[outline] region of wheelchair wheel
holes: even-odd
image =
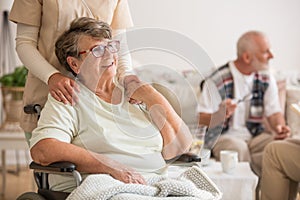
[[[23,194],[16,199],[17,200],[46,200],[44,197],[37,193],[33,192],[27,192]]]

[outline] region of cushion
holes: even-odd
[[[285,113],[286,107],[286,80],[278,80],[277,83],[279,99],[280,105],[281,105],[282,113]],[[272,132],[272,130],[266,118],[264,118],[263,122],[265,129],[266,132]]]
[[[300,87],[294,86],[289,86],[287,89],[286,100],[287,98],[286,106],[287,104],[286,111],[286,115],[287,123],[291,129],[293,135],[300,135],[300,115],[291,108],[291,104],[294,103],[298,103],[300,100]]]
[[[164,68],[166,69],[147,69],[136,69],[136,73],[140,79],[148,83],[151,83],[157,90],[163,94],[173,107],[175,110],[182,118],[188,126],[192,126],[198,123],[197,102],[198,96],[200,95],[200,91],[199,84],[202,80],[202,76],[198,73],[192,70],[188,71],[178,72],[172,69]]]

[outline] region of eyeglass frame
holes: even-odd
[[[78,57],[79,56],[86,53],[92,52],[93,56],[95,56],[97,58],[99,58],[103,56],[104,54],[106,49],[108,48],[108,49],[111,53],[117,53],[120,49],[120,41],[118,40],[112,40],[106,43],[108,44],[105,45],[100,45],[102,44],[94,46],[91,48],[87,50],[81,51],[78,53]],[[102,55],[98,56],[95,55],[94,50],[93,52],[94,49],[99,47],[100,46],[104,47],[104,51],[103,51]],[[113,52],[109,49],[108,46],[108,45],[112,43],[116,43],[117,45],[117,51]]]

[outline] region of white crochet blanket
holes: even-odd
[[[91,175],[86,178],[79,187],[78,187],[68,196],[67,200],[118,200],[180,200],[217,200],[222,198],[222,194],[216,186],[199,167],[194,166],[189,168],[176,179],[169,179],[164,176],[156,176],[147,180],[148,185],[134,184],[126,184],[115,179],[108,175],[103,174]]]

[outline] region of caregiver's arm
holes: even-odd
[[[69,101],[71,104],[74,100],[77,103],[78,99],[75,91],[79,91],[79,88],[74,80],[67,77],[62,74],[44,58],[38,49],[38,43],[39,27],[18,23],[17,25],[16,50],[21,61],[32,74],[48,85],[50,94],[57,100],[65,103],[66,105]]]
[[[126,183],[136,183],[145,184],[145,181],[141,175],[132,169],[105,156],[100,154],[95,153],[74,145],[69,143],[63,142],[56,139],[50,138],[41,140],[33,146],[30,151],[33,160],[37,163],[44,165],[48,165],[52,163],[62,161],[66,161],[71,162],[75,164],[78,171],[83,172],[94,174],[102,173],[109,174],[116,179]]]
[[[145,103],[151,119],[153,123],[157,126],[160,131],[163,138],[164,146],[162,154],[166,160],[171,159],[188,151],[190,146],[192,142],[192,138],[189,130],[187,126],[183,121],[178,115],[170,104],[163,95],[156,90],[149,84],[142,84],[132,83],[130,86],[134,92],[131,96],[133,98],[141,101]]]

